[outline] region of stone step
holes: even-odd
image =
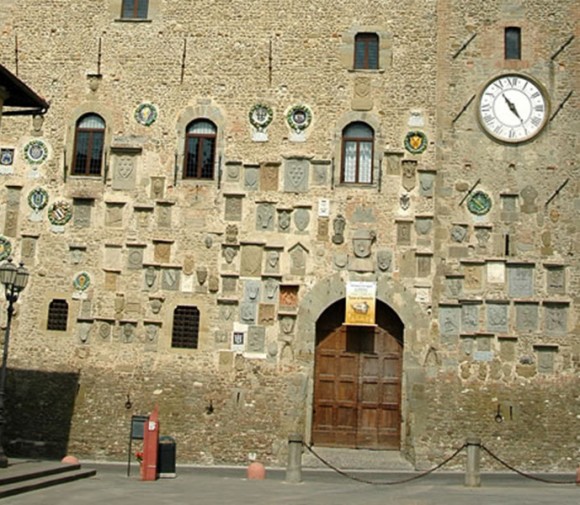
[[[320,447],[314,446],[312,451],[336,468],[343,470],[370,470],[393,471],[415,471],[413,465],[403,457],[399,451],[393,451],[373,450]],[[303,468],[323,468],[328,467],[305,447],[302,457],[302,464]]]
[[[92,469],[81,469],[80,465],[71,465],[57,463],[37,462],[25,462],[20,464],[12,465],[4,469],[0,469],[0,498],[3,498],[39,489],[61,484],[96,475],[96,470]]]

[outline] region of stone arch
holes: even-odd
[[[406,453],[410,452],[406,440],[413,437],[412,430],[407,428],[412,395],[409,389],[411,385],[423,380],[422,368],[417,355],[421,353],[419,342],[427,339],[429,333],[430,317],[424,308],[415,301],[414,294],[401,284],[394,281],[388,274],[377,278],[377,298],[395,312],[404,326],[403,338],[404,342],[402,398],[402,421],[401,430],[404,438],[401,450]],[[310,441],[312,425],[312,415],[314,384],[314,360],[316,341],[316,322],[323,312],[332,304],[346,297],[346,273],[340,272],[317,282],[302,298],[299,306],[296,327],[295,355],[300,356],[312,356],[311,360],[306,364],[308,368],[308,383],[305,406],[305,440]]]

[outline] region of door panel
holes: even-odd
[[[314,444],[343,447],[382,449],[400,449],[401,404],[401,384],[402,334],[397,338],[384,328],[349,327],[337,325],[332,329],[319,330],[318,335],[316,353],[313,427],[312,434]]]

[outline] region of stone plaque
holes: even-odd
[[[416,254],[417,264],[417,276],[422,278],[430,276],[431,272],[431,265],[432,255],[428,254]]]
[[[27,236],[23,236],[22,239],[22,249],[21,247],[22,260],[25,264],[30,265],[35,262],[36,250],[36,245],[37,237]]]
[[[432,224],[433,220],[431,217],[417,217],[415,221],[415,229],[418,235],[422,235],[423,236],[429,234],[432,228]]]
[[[171,242],[154,242],[154,261],[158,263],[169,263],[171,255]]]
[[[171,228],[172,222],[172,205],[166,204],[158,203],[156,207],[157,219],[157,227],[164,229]]]
[[[501,262],[493,262],[491,261],[486,263],[487,271],[487,282],[495,284],[505,284],[505,263]]]
[[[487,321],[487,331],[493,333],[508,333],[508,312],[509,304],[498,304],[486,303]]]
[[[110,202],[106,204],[105,226],[113,228],[123,228],[123,215],[124,203],[112,203]]]
[[[255,324],[256,322],[257,304],[245,302],[240,304],[240,322],[243,324]]]
[[[114,190],[131,190],[135,188],[136,178],[136,155],[124,154],[122,155],[114,155],[114,163],[112,181],[111,185]]]
[[[464,280],[464,289],[471,291],[478,291],[482,289],[482,274],[483,270],[482,265],[478,264],[463,264]]]
[[[470,303],[464,303],[461,307],[461,333],[475,333],[479,331],[479,316],[480,304]]]
[[[439,317],[440,331],[441,335],[459,335],[460,331],[461,306],[439,306]]]
[[[317,162],[313,160],[312,162],[313,178],[313,184],[321,186],[327,184],[327,182],[330,165],[328,162]]]
[[[104,282],[106,292],[107,291],[115,292],[117,289],[117,281],[120,275],[119,272],[115,271],[105,271]]]
[[[76,197],[73,201],[73,223],[75,227],[82,228],[89,228],[91,225],[91,213],[93,204],[93,200],[89,199],[76,199]]]
[[[510,297],[521,298],[531,297],[534,295],[533,278],[534,267],[531,265],[513,265],[508,267],[508,284],[509,288],[508,291]]]
[[[352,110],[365,111],[370,111],[373,107],[373,103],[371,90],[372,86],[372,82],[370,76],[356,76],[354,82],[353,97],[351,106]]]
[[[302,193],[308,191],[309,173],[309,161],[306,159],[299,159],[293,158],[285,161],[284,170],[284,191],[287,192]]]
[[[265,353],[265,328],[257,326],[251,326],[248,330],[247,340],[246,351],[250,353]]]
[[[241,221],[242,217],[242,202],[243,197],[240,195],[225,195],[225,220],[230,221]]]
[[[463,291],[463,284],[464,280],[463,276],[447,276],[445,279],[445,283],[446,295],[451,298],[457,298],[462,295]]]
[[[380,271],[387,272],[392,270],[392,262],[393,254],[391,250],[378,250],[377,253],[377,265]]]
[[[402,185],[405,190],[411,191],[415,188],[416,184],[416,170],[417,162],[414,160],[402,160]]]
[[[222,276],[222,293],[225,295],[233,295],[237,293],[237,287],[238,277],[232,276]]]
[[[252,165],[245,165],[244,168],[244,189],[251,191],[258,191],[259,173],[259,167]]]
[[[105,245],[104,254],[104,264],[105,268],[112,269],[121,270],[122,260],[122,250],[121,246],[113,245]]]
[[[300,232],[305,232],[308,228],[310,220],[310,210],[306,208],[297,208],[294,212],[294,222],[296,229]]]
[[[219,314],[220,320],[226,322],[232,321],[236,318],[236,313],[237,303],[219,303]]]
[[[546,268],[547,286],[547,290],[549,294],[566,294],[565,279],[565,270],[563,266],[551,266]]]
[[[179,289],[180,271],[177,269],[169,269],[167,268],[162,270],[161,284],[161,288],[165,290],[175,291]]]
[[[278,191],[278,183],[279,165],[272,163],[266,163],[261,166],[260,173],[260,187],[261,191]]]
[[[151,199],[156,200],[160,200],[164,198],[165,194],[165,177],[150,177],[151,182],[150,191]]]
[[[291,225],[292,210],[288,209],[278,209],[278,231],[283,233],[287,233],[290,231]]]
[[[546,303],[544,306],[544,326],[545,332],[549,335],[559,336],[567,334],[567,320],[568,304],[551,304]]]
[[[260,292],[261,282],[258,280],[246,280],[244,283],[244,296],[243,301],[246,302],[257,303],[260,299]]]
[[[237,182],[240,180],[240,176],[242,169],[242,164],[237,161],[226,161],[225,166],[225,178],[226,182]]]
[[[274,231],[275,212],[274,204],[268,203],[258,203],[256,211],[256,230],[261,231]]]
[[[412,223],[408,221],[397,221],[397,243],[400,245],[411,245],[411,227]]]
[[[516,315],[516,328],[518,332],[533,332],[537,331],[538,325],[538,303],[515,303]]]
[[[509,362],[514,362],[516,355],[516,339],[512,338],[504,338],[499,338],[500,350],[500,357],[502,361]]]
[[[261,277],[261,272],[263,249],[264,248],[260,245],[249,244],[242,246],[241,256],[240,275],[247,277]]]
[[[138,270],[142,269],[143,265],[143,255],[144,247],[127,247],[127,268],[131,270]]]
[[[19,205],[21,189],[20,187],[7,187],[6,204],[4,234],[9,237],[16,237],[18,230],[18,219],[20,211],[20,205]]]
[[[277,300],[278,292],[279,282],[276,278],[270,277],[264,279],[263,283],[263,287],[262,300],[269,303],[273,303]]]
[[[291,275],[304,275],[306,272],[306,263],[308,251],[305,247],[300,244],[295,244],[289,251],[291,262]]]
[[[534,350],[536,351],[537,355],[537,365],[539,373],[554,373],[554,368],[555,358],[557,351],[557,346],[534,346]]]
[[[265,268],[265,272],[270,274],[279,272],[281,251],[276,249],[267,250],[266,255]]]
[[[280,285],[280,298],[279,302],[281,310],[296,310],[298,303],[298,296],[299,286]]]
[[[258,324],[266,326],[274,325],[276,318],[276,306],[271,304],[259,304],[258,317]]]
[[[434,193],[435,173],[430,171],[420,171],[419,174],[419,182],[420,194],[421,196],[430,198],[433,197]]]
[[[327,218],[318,218],[317,236],[317,240],[320,241],[328,241],[329,235],[329,219]]]

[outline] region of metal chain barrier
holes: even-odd
[[[576,484],[576,480],[566,481],[557,481],[546,479],[529,474],[519,470],[509,464],[500,458],[485,446],[481,443],[480,447],[484,451],[493,459],[510,470],[518,474],[523,477],[533,480],[545,483],[552,484]]]
[[[336,467],[327,461],[315,452],[312,447],[304,443],[302,445],[314,456],[326,466],[341,475],[354,481],[378,486],[383,485],[394,485],[406,483],[422,478],[432,473],[445,465],[455,458],[467,445],[466,443],[460,447],[450,456],[434,467],[419,474],[401,480],[388,482],[379,482],[363,479],[350,474]]]

